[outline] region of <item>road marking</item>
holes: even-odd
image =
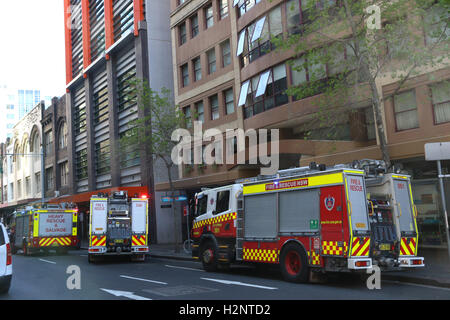
[[[142,281],[154,283],[158,284],[167,285],[168,283],[157,281],[145,279],[132,277],[123,275],[120,275],[120,277],[128,279]]]
[[[181,269],[195,271],[204,272],[204,270],[191,268],[178,266],[165,265],[166,267],[171,268]]]
[[[229,285],[236,285],[252,287],[263,289],[272,290],[278,290],[278,288],[272,287],[263,286],[245,283],[234,281],[223,280],[217,279],[206,278],[202,278],[200,279],[211,281]]]
[[[52,261],[41,259],[39,259],[40,261],[52,264],[56,264],[57,263]]]
[[[421,287],[432,289],[443,290],[450,291],[450,288],[439,287],[435,286],[419,284],[414,283],[404,282],[393,280],[382,280],[382,282],[386,282],[398,284],[402,285],[407,285]]]
[[[101,290],[117,297],[123,297],[134,300],[153,300],[151,299],[135,295],[133,292],[129,292],[123,291],[114,290],[102,289],[101,287],[100,291]]]

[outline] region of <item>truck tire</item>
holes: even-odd
[[[201,253],[200,256],[201,262],[202,260],[203,269],[208,272],[213,272],[217,271],[218,267],[217,256],[217,249],[213,242],[211,241],[207,241],[202,247]]]
[[[88,262],[91,263],[95,263],[96,261],[96,259],[94,255],[90,254],[88,254]]]
[[[146,255],[144,254],[135,254],[131,255],[131,261],[134,262],[144,262],[146,258]]]
[[[283,249],[280,258],[280,266],[282,275],[285,280],[291,282],[295,282],[304,283],[308,281],[309,270],[308,265],[307,258],[305,252],[301,246],[295,243],[288,243]]]

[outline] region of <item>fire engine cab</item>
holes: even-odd
[[[353,162],[353,167],[364,169],[366,176],[366,181],[368,200],[369,217],[372,234],[371,256],[376,264],[383,270],[395,270],[404,268],[419,267],[424,267],[424,257],[417,257],[418,244],[417,213],[417,209],[414,204],[411,187],[410,176],[405,174],[388,172],[383,161],[365,159]]]
[[[193,245],[193,257],[201,261],[206,271],[215,271],[219,265],[228,265],[234,262],[273,264],[279,265],[282,275],[288,281],[307,282],[312,272],[321,272],[332,271],[336,272],[365,270],[372,267],[372,260],[369,255],[371,242],[364,171],[345,166],[338,166],[328,169],[324,166],[313,163],[308,167],[283,170],[272,176],[261,176],[241,181],[233,185],[212,189],[208,189],[196,194],[196,208],[192,231]]]

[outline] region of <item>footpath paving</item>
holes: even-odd
[[[419,249],[418,256],[421,256],[425,258],[425,267],[421,268],[413,268],[401,271],[389,272],[382,273],[382,280],[396,281],[427,285],[450,288],[450,261],[447,249]],[[157,244],[150,247],[150,257],[163,258],[178,260],[195,261],[190,254],[186,253],[180,245],[179,250],[175,250],[174,244]],[[87,249],[87,245],[82,245],[80,249]]]

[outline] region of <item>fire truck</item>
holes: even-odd
[[[77,233],[78,210],[71,204],[37,204],[39,205],[29,206],[17,211],[13,214],[12,221],[13,230],[11,239],[14,254],[18,249],[22,249],[24,255],[30,255],[41,251],[48,252],[51,248],[60,253],[65,253],[70,249],[76,247],[78,242]]]
[[[226,266],[233,262],[271,264],[278,265],[285,280],[296,282],[306,282],[317,273],[331,272],[351,272],[364,271],[372,267],[372,260],[369,255],[371,239],[364,171],[347,166],[329,168],[313,163],[308,167],[283,170],[272,176],[262,176],[240,181],[233,185],[212,189],[206,189],[196,195],[196,208],[192,231],[193,247],[192,256],[201,261],[206,271],[214,271],[221,265]]]
[[[364,159],[353,163],[353,168],[360,168],[365,171],[368,200],[369,217],[372,235],[371,255],[374,264],[378,265],[381,269],[386,271],[407,268],[424,267],[424,257],[417,257],[418,246],[417,209],[414,203],[412,194],[410,177],[409,175],[401,174],[401,170],[394,169],[395,172],[388,172],[384,162],[376,160]]]
[[[145,194],[140,198],[135,198],[129,199],[126,191],[115,192],[110,196],[103,194],[93,196],[90,201],[90,216],[89,229],[90,235],[88,255],[89,262],[95,262],[100,256],[117,255],[130,255],[132,261],[144,261],[147,253],[149,252],[148,243],[148,199]]]

